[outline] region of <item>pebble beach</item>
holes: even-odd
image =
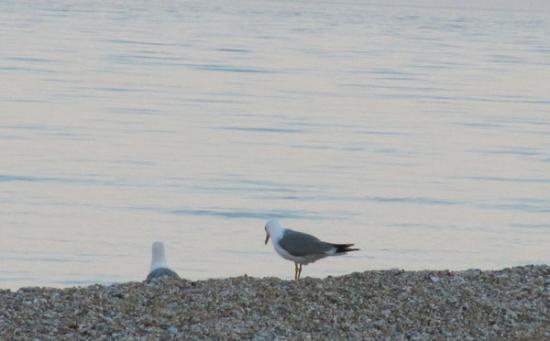
[[[447,271],[407,271],[397,270],[369,271],[322,279],[306,277],[297,282],[271,278],[240,277],[194,281],[184,279],[164,278],[151,282],[137,282],[58,289],[33,287],[0,291],[0,340],[188,340],[218,339],[231,340],[345,340],[546,340],[550,339],[550,267],[546,265],[531,265],[492,271],[469,270],[457,272]]]

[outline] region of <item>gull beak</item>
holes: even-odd
[[[268,242],[270,237],[269,233],[266,232],[265,246],[266,245],[267,245]]]

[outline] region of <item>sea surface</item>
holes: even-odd
[[[184,278],[200,279],[242,275],[293,278],[294,265],[277,256],[270,245],[264,246],[266,220],[277,218],[287,227],[311,233],[330,242],[354,242],[361,251],[306,266],[302,275],[320,277],[374,269],[493,269],[532,263],[550,263],[550,2],[542,1],[266,1],[0,1],[0,289],[27,286],[68,286],[143,280],[148,271],[152,241],[164,240],[169,264]]]

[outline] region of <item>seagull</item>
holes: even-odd
[[[146,283],[162,277],[166,277],[179,278],[176,272],[175,272],[169,268],[166,259],[165,255],[164,244],[160,241],[155,241],[152,245],[152,259],[149,273],[146,279]]]
[[[282,257],[295,263],[295,280],[299,280],[302,270],[302,266],[328,256],[334,256],[346,254],[347,252],[360,250],[356,248],[350,248],[355,244],[335,244],[322,241],[314,236],[304,233],[285,228],[276,220],[269,220],[265,226],[266,236],[265,242],[266,246],[271,236],[273,246],[276,252]]]

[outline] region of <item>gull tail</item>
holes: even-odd
[[[347,252],[360,250],[357,248],[353,248],[351,247],[355,245],[353,244],[329,244],[332,246],[336,248],[335,253],[336,254],[346,253]]]

